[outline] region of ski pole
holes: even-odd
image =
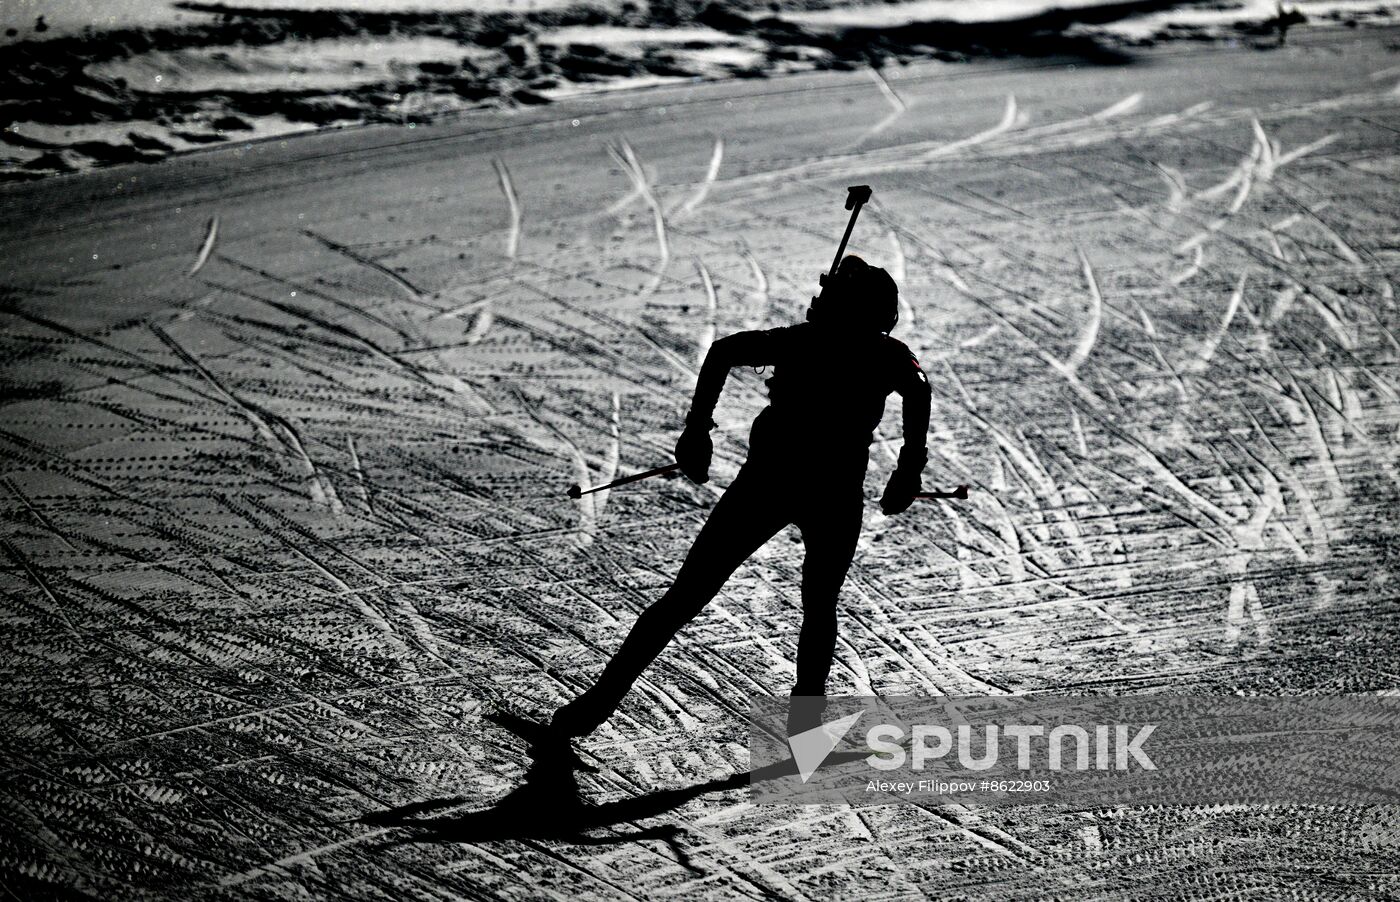
[[[680,468],[680,463],[673,463],[621,478],[607,484],[583,490],[579,485],[575,484],[567,490],[567,494],[570,498],[577,499],[584,495],[612,488],[633,482],[672,472]]]
[[[966,500],[968,496],[968,491],[969,487],[966,485],[961,485],[952,491],[942,491],[922,492],[915,495],[915,499],[951,499]]]

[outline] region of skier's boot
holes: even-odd
[[[548,728],[551,732],[566,739],[585,736],[593,732],[612,713],[610,709],[604,710],[587,691],[575,699],[556,710],[549,723]]]
[[[787,732],[789,737],[820,727],[823,723],[822,718],[827,706],[826,696],[794,695],[790,697],[787,724]]]

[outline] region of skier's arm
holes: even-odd
[[[926,437],[930,419],[931,391],[926,378],[916,359],[905,350],[896,374],[895,389],[903,398],[903,431],[904,441],[895,470],[892,474],[880,502],[882,510],[888,515],[903,512],[913,503],[915,496],[921,489],[921,473],[927,462]]]
[[[747,331],[733,334],[714,342],[707,353],[700,371],[686,426],[675,447],[676,459],[685,474],[698,484],[708,481],[712,450],[709,431],[714,425],[712,416],[730,368],[743,365],[762,366],[774,363],[776,337],[772,331]]]
[[[774,363],[775,339],[771,331],[746,331],[729,335],[714,342],[706,355],[699,374],[687,422],[708,428],[714,424],[712,416],[730,369],[736,366],[766,366]]]
[[[915,458],[926,458],[927,433],[930,421],[931,403],[931,390],[927,379],[915,357],[910,353],[897,379],[895,389],[903,398],[903,434],[904,442],[900,457],[902,463],[907,452],[911,460]]]

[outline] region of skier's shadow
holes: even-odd
[[[596,805],[583,801],[576,773],[596,770],[579,759],[566,743],[547,740],[538,725],[509,713],[492,713],[487,718],[525,740],[532,763],[521,784],[488,809],[432,816],[432,812],[463,805],[464,799],[450,798],[411,804],[362,816],[361,822],[374,825],[404,827],[408,834],[389,843],[474,843],[516,839],[557,840],[580,845],[604,845],[656,839],[669,845],[680,864],[698,873],[678,839],[685,829],[675,823],[631,831],[590,836],[591,831],[661,816],[698,797],[796,773],[796,764],[790,759],[747,772],[679,788],[655,791],[639,796]]]

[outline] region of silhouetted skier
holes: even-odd
[[[817,725],[836,644],[838,593],[854,555],[862,524],[864,476],[871,442],[890,392],[902,395],[904,444],[880,503],[886,515],[905,511],[921,488],[931,396],[927,380],[909,348],[887,334],[897,320],[897,286],[886,271],[849,254],[809,310],[806,323],[784,328],[736,333],[715,342],[704,360],[685,427],[674,453],[684,473],[697,483],[707,482],[712,453],[711,416],[728,373],[735,366],[776,367],[768,384],[770,403],[751,426],[749,458],[708,517],[671,588],[642,614],[593,687],[555,713],[550,725],[555,735],[582,736],[592,732],[613,713],[636,679],[682,627],[701,611],[740,564],[785,526],[796,524],[806,544],[801,586],[803,613],[793,697],[812,700],[791,707],[789,730]]]

